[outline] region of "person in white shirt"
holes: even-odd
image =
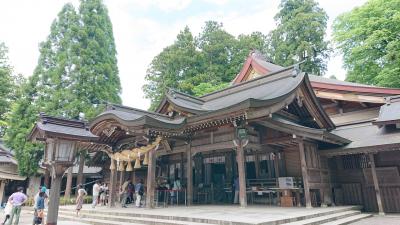
[[[93,194],[92,204],[92,208],[95,208],[97,206],[100,192],[100,183],[99,181],[95,181],[97,182],[93,185],[92,196]]]

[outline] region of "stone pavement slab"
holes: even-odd
[[[352,223],[350,224],[353,225],[400,225],[400,214],[388,214],[384,216],[382,216],[376,215],[372,217],[365,219]]]

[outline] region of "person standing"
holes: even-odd
[[[23,187],[18,187],[16,192],[11,195],[8,200],[12,202],[12,209],[9,221],[8,220],[8,225],[11,225],[15,216],[15,221],[14,225],[18,225],[19,223],[19,219],[22,205],[27,201],[27,197],[23,192]]]
[[[238,176],[236,176],[234,182],[233,186],[234,192],[234,204],[238,204],[239,202],[239,180]]]
[[[122,186],[120,191],[121,199],[121,204],[123,208],[127,208],[126,203],[127,203],[128,193],[128,188],[129,180],[126,180]]]
[[[35,198],[35,202],[34,209],[35,210],[34,215],[34,220],[33,224],[35,225],[39,225],[43,223],[44,213],[45,203],[45,192],[40,192],[38,196]]]
[[[92,208],[95,208],[97,205],[99,197],[100,191],[100,184],[99,186],[100,182],[98,181],[97,180],[93,186],[92,192],[93,196],[92,203]]]
[[[106,205],[106,200],[108,189],[106,182],[105,184],[104,182],[100,188],[101,189],[100,198],[100,204],[104,206]]]
[[[79,184],[78,187],[78,195],[76,199],[76,215],[79,216],[80,210],[82,209],[83,201],[84,203],[84,198],[87,194],[86,190],[85,190],[81,184]]]
[[[136,201],[136,207],[141,207],[141,201],[142,197],[144,194],[144,192],[143,179],[140,179],[138,183],[135,185]]]

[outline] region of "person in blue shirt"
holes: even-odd
[[[143,179],[140,179],[138,183],[135,185],[136,199],[136,207],[141,207],[141,201],[142,197],[144,194],[144,192]]]
[[[35,204],[34,209],[35,209],[34,216],[34,225],[41,224],[43,223],[44,214],[45,202],[44,204],[45,198],[45,192],[40,192],[38,196],[37,196],[35,200]]]

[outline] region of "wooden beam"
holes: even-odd
[[[381,197],[380,192],[379,184],[376,172],[375,162],[374,158],[375,158],[373,153],[370,153],[369,156],[371,168],[372,175],[374,186],[376,197],[378,207],[379,215],[385,215],[384,211]]]
[[[187,153],[186,157],[187,163],[187,173],[186,171],[187,177],[187,204],[188,206],[192,205],[193,199],[193,176],[192,172],[193,172],[192,164],[192,160],[191,145],[189,142],[187,145]]]
[[[149,160],[147,174],[147,186],[146,203],[146,207],[150,209],[153,209],[155,206],[154,202],[155,196],[155,177],[156,163],[156,159],[155,150],[154,149],[149,151]]]
[[[327,99],[331,99],[347,101],[363,102],[374,103],[385,103],[385,101],[383,97],[377,96],[371,96],[365,95],[353,94],[347,93],[349,94],[343,93],[329,92],[317,90],[315,92],[317,97]]]
[[[265,140],[263,144],[269,144],[269,145],[282,143],[286,143],[294,141],[293,137],[291,136],[283,136],[285,137],[274,138],[270,138]]]
[[[310,189],[308,171],[306,161],[306,159],[304,147],[304,142],[302,138],[299,138],[298,143],[299,143],[299,147],[301,166],[302,174],[304,187],[304,191],[306,204],[306,208],[312,208],[311,202]]]
[[[237,161],[238,165],[239,181],[239,198],[240,206],[243,207],[247,207],[247,202],[246,187],[246,183],[245,164],[244,149],[242,143],[243,141],[238,140],[239,143],[237,147]]]

